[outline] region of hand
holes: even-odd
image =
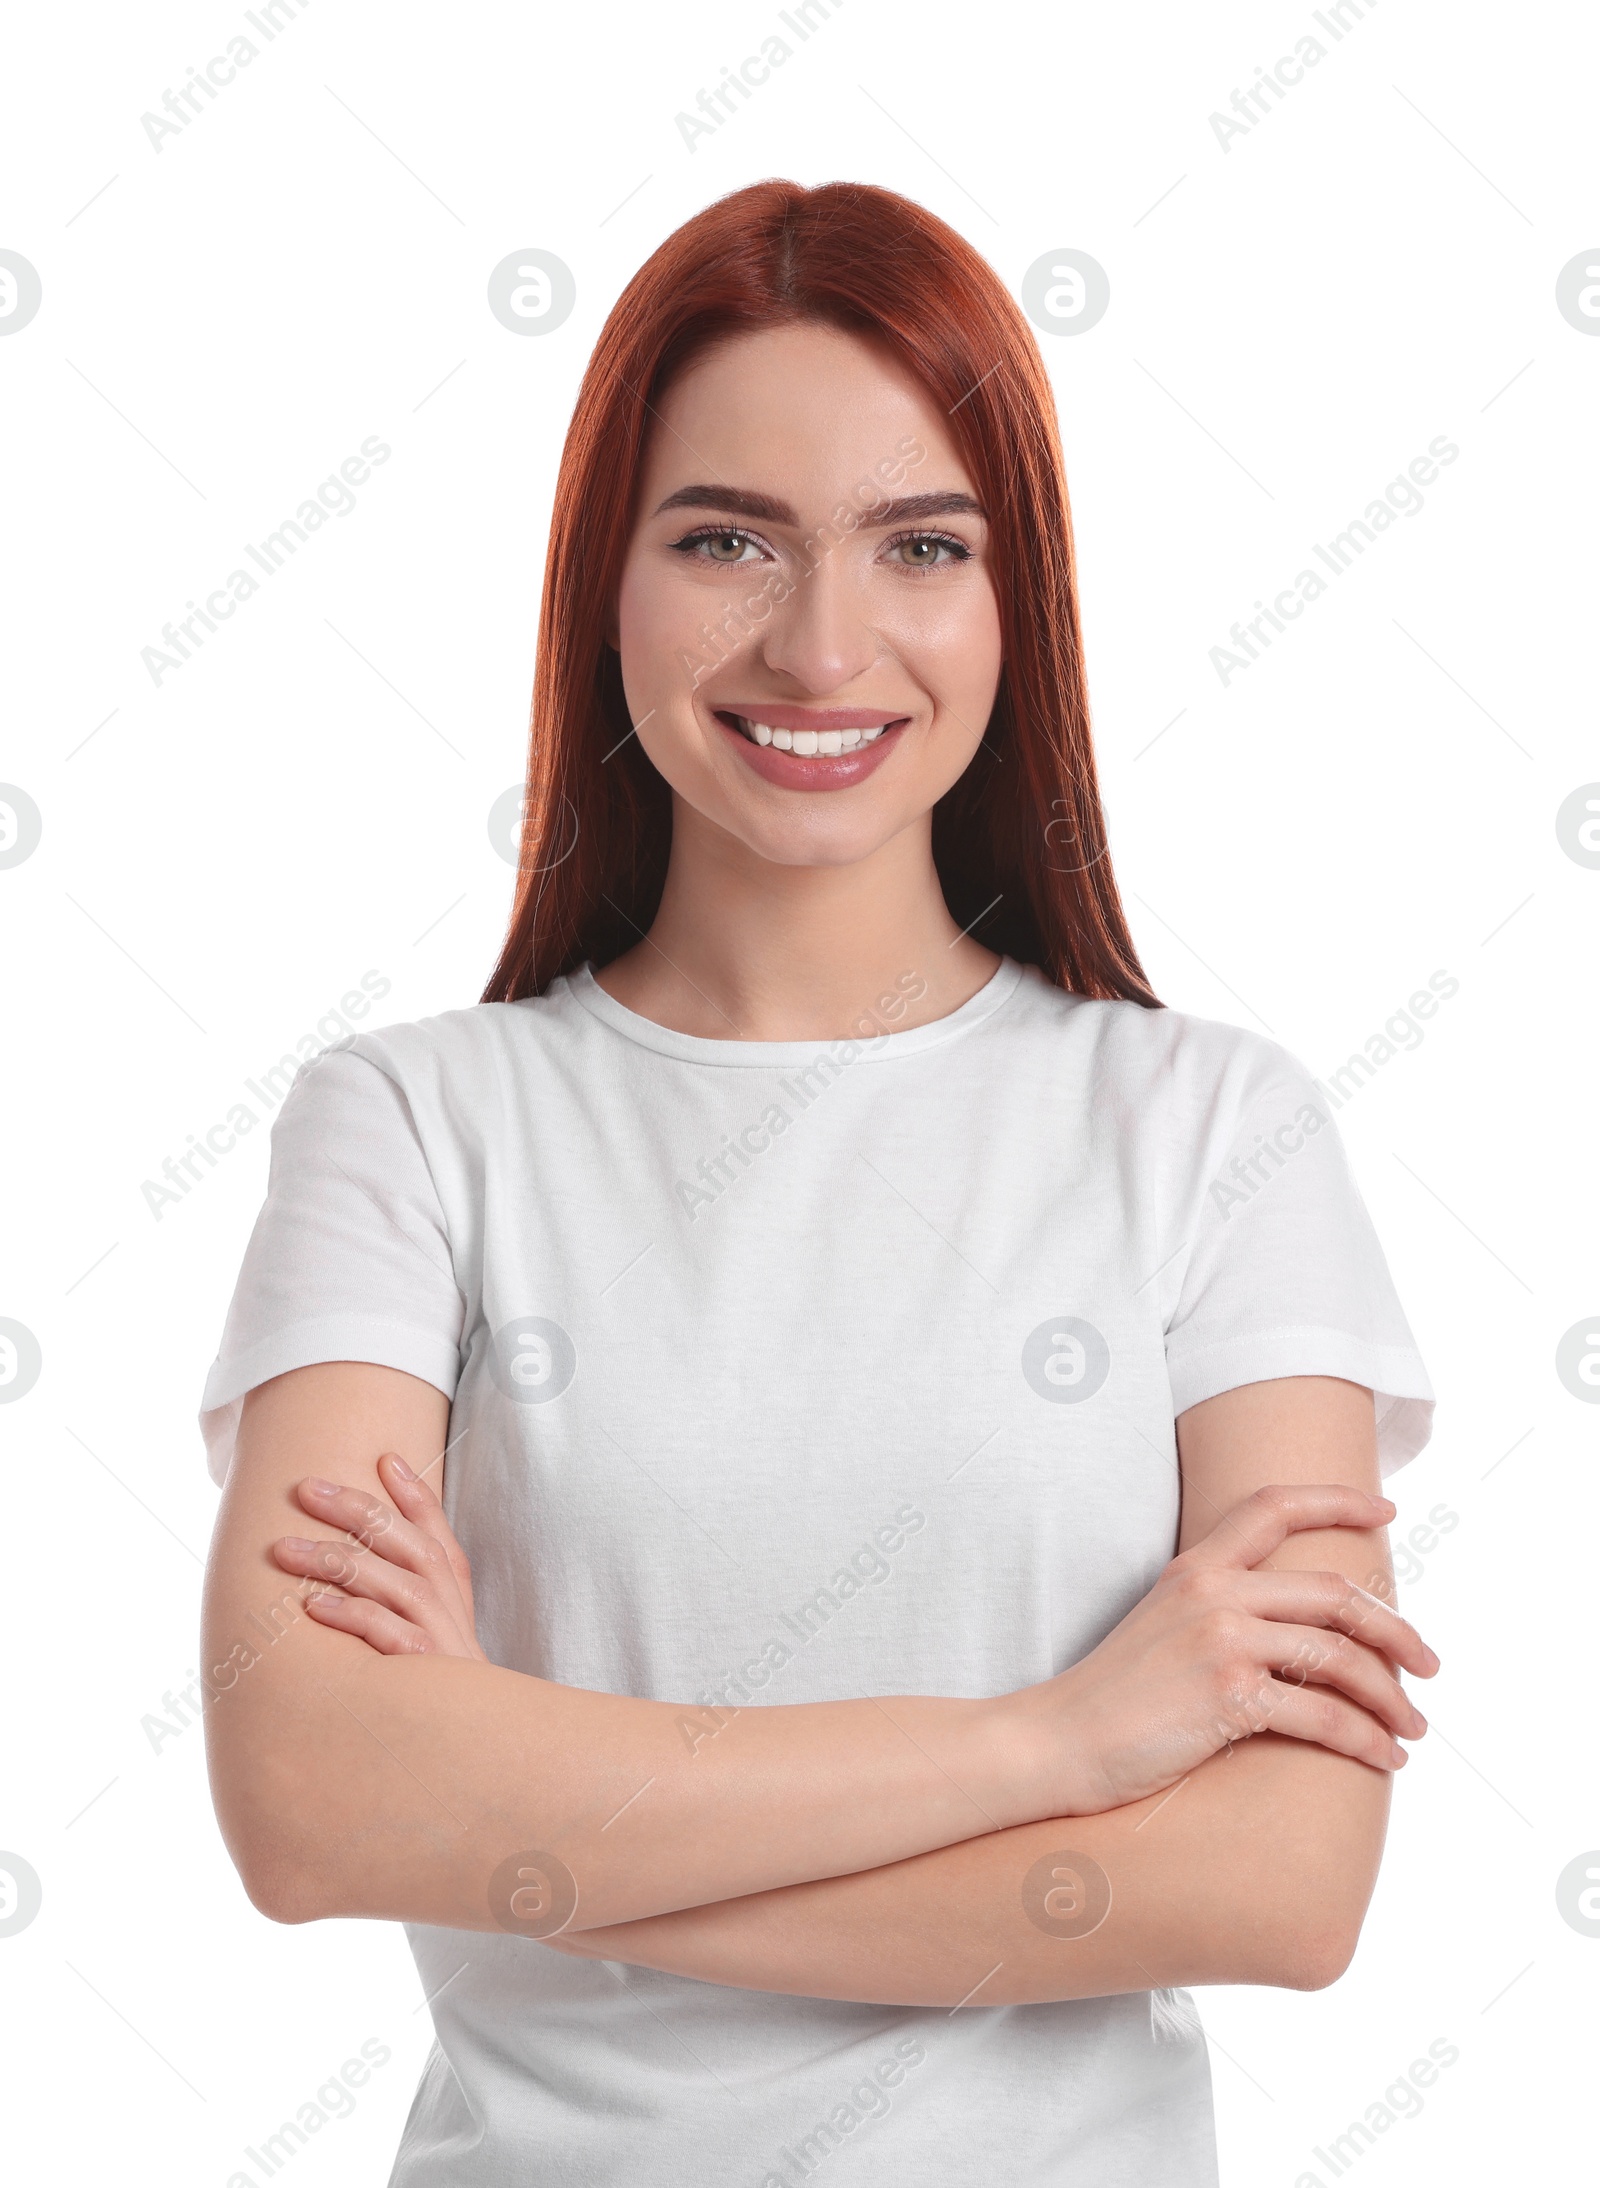
[[[319,1522],[347,1530],[342,1541],[284,1538],[272,1544],[272,1555],[283,1570],[328,1584],[306,1598],[305,1608],[318,1622],[357,1637],[382,1654],[433,1653],[488,1661],[476,1640],[470,1568],[433,1492],[396,1453],[378,1459],[379,1476],[393,1500],[393,1507],[365,1492],[308,1477],[295,1492],[302,1509]]]
[[[1048,1813],[1091,1814],[1139,1800],[1172,1785],[1221,1748],[1264,1729],[1310,1742],[1384,1770],[1400,1768],[1407,1758],[1396,1737],[1420,1738],[1427,1724],[1400,1687],[1394,1666],[1431,1678],[1440,1662],[1406,1620],[1338,1572],[1255,1569],[1295,1531],[1335,1526],[1368,1529],[1386,1524],[1396,1509],[1389,1501],[1342,1485],[1264,1487],[1224,1516],[1210,1534],[1170,1562],[1152,1588],[1095,1650],[1055,1678],[1011,1696],[1001,1705],[1028,1726],[1052,1799],[1071,1802]]]

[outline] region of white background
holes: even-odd
[[[1040,336],[1057,388],[1076,517],[1095,717],[1119,876],[1155,987],[1174,1006],[1269,1031],[1324,1077],[1440,969],[1460,990],[1339,1117],[1441,1401],[1434,1444],[1397,1481],[1403,1532],[1448,1509],[1407,1602],[1444,1657],[1357,1963],[1328,1993],[1207,1995],[1225,2181],[1330,2188],[1323,2147],[1440,2037],[1461,2057],[1351,2169],[1366,2183],[1554,2177],[1571,2145],[1599,1945],[1557,1914],[1556,1875],[1600,1840],[1591,1712],[1595,1411],[1557,1380],[1556,1342],[1599,1306],[1591,1101],[1597,873],[1561,851],[1556,808],[1597,776],[1593,539],[1600,346],[1555,309],[1558,270],[1600,243],[1589,10],[1383,0],[1249,133],[1220,146],[1208,117],[1317,25],[1304,4],[1049,10],[847,0],[719,132],[687,149],[674,116],[779,28],[777,8],[425,9],[312,3],[182,132],[152,147],[140,118],[248,25],[231,4],[24,11],[7,33],[1,242],[39,269],[43,309],[0,348],[5,425],[6,738],[0,768],[43,812],[41,847],[0,877],[10,1070],[1,1312],[36,1333],[45,1366],[29,1396],[3,1409],[8,1691],[0,1841],[43,1878],[40,1917],[0,1946],[7,2137],[21,2179],[215,2184],[370,2037],[393,2050],[356,2105],[291,2162],[296,2184],[383,2181],[429,2036],[402,1933],[379,1925],[271,1926],[245,1901],[210,1818],[198,1727],[153,1745],[142,1723],[197,1665],[197,1589],[214,1507],[194,1415],[266,1171],[266,1122],[156,1219],[142,1190],[372,968],[393,983],[378,1022],[475,1001],[502,934],[513,876],[486,833],[489,806],[520,774],[549,491],[579,371],[619,286],[671,228],[714,196],[764,175],[875,180],[920,199],[971,238],[1014,288],[1042,253],[1084,249],[1109,271],[1111,309],[1092,332]],[[394,452],[339,517],[158,688],[140,654],[374,433]],[[1460,458],[1264,657],[1224,687],[1207,655],[1442,434]],[[559,331],[519,339],[486,309],[489,269],[529,246],[566,260],[579,301]]]

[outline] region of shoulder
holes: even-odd
[[[1313,1098],[1314,1082],[1302,1061],[1266,1033],[1164,1007],[1152,1009],[1128,1000],[1089,1000],[1056,987],[1034,968],[1027,967],[1016,994],[1022,1023],[1037,1041],[1074,1048],[1105,1098],[1137,1107],[1142,1115],[1202,1126],[1211,1119],[1235,1118],[1258,1100],[1281,1089]]]
[[[437,1196],[454,1222],[467,1222],[486,1152],[525,1136],[527,1108],[554,1085],[575,1076],[569,1049],[582,1030],[563,1021],[563,999],[553,994],[522,1002],[473,1005],[347,1034],[301,1065],[272,1123],[273,1162],[283,1174],[323,1175],[330,1167],[369,1180],[380,1197],[402,1189]]]
[[[505,1070],[535,1052],[570,1039],[573,1006],[562,980],[547,995],[511,1003],[481,1003],[347,1034],[304,1063],[289,1092],[303,1097],[315,1086],[321,1099],[331,1100],[346,1092],[359,1099],[361,1088],[373,1089],[374,1074],[411,1099],[424,1101],[456,1090],[467,1095],[491,1089]]]

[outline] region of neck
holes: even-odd
[[[621,1004],[665,1027],[704,1038],[776,1041],[845,1039],[869,1011],[902,1030],[947,1016],[985,985],[1001,962],[994,953],[961,933],[944,901],[932,855],[930,817],[926,815],[862,862],[822,867],[779,865],[758,856],[675,801],[673,845],[660,908],[646,938],[597,974],[601,986]]]

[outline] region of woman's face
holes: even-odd
[[[653,423],[642,472],[639,512],[620,583],[615,632],[630,715],[646,754],[685,806],[763,859],[785,865],[840,866],[864,859],[925,815],[971,762],[990,715],[1001,667],[1000,623],[988,562],[988,524],[938,405],[876,346],[829,326],[809,323],[742,336],[709,352],[668,390]]]

